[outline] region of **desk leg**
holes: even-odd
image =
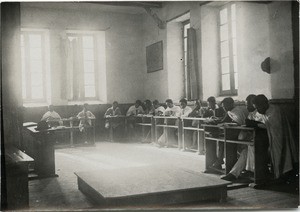
[[[71,129],[70,132],[70,146],[73,147],[74,147],[73,133],[73,129]]]
[[[254,177],[254,183],[257,184],[262,184],[266,182],[270,177],[268,169],[268,144],[268,136],[266,130],[261,130],[263,131],[257,131],[254,136],[255,140],[255,146],[249,148],[253,148],[254,154],[254,162],[255,166]]]
[[[225,170],[225,174],[228,174],[237,161],[237,144],[225,142],[225,148],[224,146],[225,156],[225,163],[226,165]]]
[[[185,130],[183,128],[184,124],[183,120],[179,120],[178,133],[178,149],[182,149],[184,152],[185,148],[185,134],[184,136]]]
[[[216,158],[216,141],[207,139],[205,139],[206,146],[205,159],[205,170],[206,168],[205,172],[208,172],[210,166],[215,162]]]
[[[95,145],[95,141],[96,143],[95,138],[95,124],[94,122],[93,129],[93,141],[94,143],[93,144]]]
[[[113,142],[114,142],[113,139],[113,129],[111,125],[110,124],[109,137],[110,141]]]

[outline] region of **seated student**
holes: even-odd
[[[204,108],[201,107],[201,104],[199,100],[196,100],[195,102],[195,106],[193,110],[189,115],[189,117],[191,117],[202,118],[204,113]],[[193,131],[193,135],[192,142],[189,148],[192,149],[198,148],[197,147],[197,131]],[[199,141],[200,147],[200,154],[204,154],[204,139],[201,139],[201,135],[200,138],[201,140]],[[193,120],[192,123],[192,127],[197,127],[199,123],[199,121],[197,120]],[[201,133],[200,131],[199,133]]]
[[[188,106],[187,105],[187,100],[185,99],[181,99],[180,101],[180,105],[181,109],[180,114],[181,117],[188,117],[189,115],[192,111],[192,109]]]
[[[144,103],[144,114],[149,115],[154,115],[154,107],[151,101],[149,100],[145,100]]]
[[[164,116],[169,116],[180,117],[181,112],[181,108],[179,106],[175,106],[172,100],[171,99],[167,99],[166,102],[167,108],[164,113]],[[170,141],[171,140],[176,140],[176,129],[175,131],[172,127],[171,129],[165,129],[163,133],[158,140],[158,143],[160,147],[162,146],[166,146],[167,142],[168,142],[165,138],[167,131],[168,133]],[[177,124],[177,122],[176,120],[174,124]],[[167,122],[169,121],[167,120],[166,120]]]
[[[93,125],[91,119],[95,119],[95,117],[93,113],[89,111],[88,110],[88,105],[86,102],[83,106],[83,110],[82,111],[78,113],[77,117],[80,121],[79,126],[80,133],[81,131],[83,134],[85,143],[88,143],[88,140],[87,142],[89,132],[88,128]]]
[[[208,104],[208,108],[204,111],[203,116],[203,118],[212,117],[220,118],[224,117],[225,113],[224,109],[221,107],[220,107],[216,104],[216,100],[215,97],[212,96],[207,99]]]
[[[231,181],[237,179],[240,175],[244,169],[250,172],[254,172],[254,146],[248,145],[249,146],[243,145],[244,148],[242,150],[239,155],[238,161],[235,164],[229,173],[221,178],[221,179]],[[253,122],[261,123],[258,121],[261,121],[259,116],[253,104],[253,100],[256,96],[254,94],[250,94],[246,99],[246,107],[249,112],[249,114],[246,120],[246,124],[248,127],[249,123],[248,125],[249,120],[255,121]],[[252,132],[250,136],[247,132],[248,131],[241,131],[238,137],[239,140],[251,140],[252,138]]]
[[[110,116],[116,116],[121,115],[121,111],[120,109],[117,101],[114,101],[112,105],[112,107],[108,108],[104,115],[104,118],[106,118]],[[107,119],[105,121],[105,128],[108,129],[111,127],[112,127],[115,132],[116,130],[116,134],[118,138],[119,133],[117,129],[122,123],[122,120],[116,119],[111,119],[113,120]]]
[[[262,122],[266,127],[269,139],[269,148],[274,174],[275,179],[280,179],[278,178],[284,177],[294,169],[293,165],[299,162],[297,149],[292,131],[290,124],[285,114],[281,111],[279,107],[275,105],[269,104],[268,99],[264,95],[260,94],[254,98],[253,103],[259,114]],[[297,166],[294,167],[297,169]]]
[[[154,111],[154,115],[156,116],[160,116],[164,114],[165,110],[165,109],[164,107],[160,105],[158,100],[154,100],[153,103]]]
[[[231,97],[227,97],[226,99],[225,97],[221,103],[222,106],[226,112],[226,113],[225,117],[221,120],[220,121],[216,121],[216,120],[211,123],[215,124],[228,123],[233,122],[239,125],[243,125],[245,124],[245,120],[247,117],[249,113],[245,106],[236,106],[234,105],[234,101]],[[212,167],[214,168],[221,169],[221,164],[225,163],[224,162],[223,160],[224,154],[224,143],[220,142],[219,145],[219,150],[218,155],[216,160],[213,164]]]
[[[59,124],[60,125],[64,124],[62,123],[60,115],[56,112],[54,111],[54,107],[53,105],[49,105],[48,107],[48,111],[42,116],[41,121],[43,121],[50,122],[50,126],[51,126],[55,125],[54,126]]]
[[[135,133],[134,131],[135,125],[135,116],[139,114],[144,114],[144,111],[142,107],[142,102],[140,100],[136,100],[135,104],[130,107],[129,108],[126,114],[127,118],[128,130],[128,134],[129,138],[133,138]]]

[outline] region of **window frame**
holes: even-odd
[[[218,27],[218,35],[219,49],[218,47],[219,53],[219,88],[220,96],[234,96],[238,94],[238,87],[236,90],[235,85],[235,81],[234,74],[237,73],[238,75],[237,69],[235,73],[234,70],[234,56],[236,56],[236,60],[237,58],[237,52],[236,55],[233,54],[233,40],[232,25],[231,12],[232,14],[231,7],[234,4],[236,8],[236,3],[226,3],[228,4],[226,4],[219,8],[218,19],[218,23],[217,21]],[[221,10],[225,9],[226,8],[227,10],[227,15],[228,35],[228,40],[227,38],[228,44],[228,49],[229,69],[229,79],[230,89],[228,90],[223,90],[222,88],[223,84],[222,79],[222,59],[221,42],[222,44],[221,37]],[[235,33],[235,39],[237,43],[237,33]],[[234,21],[236,25],[237,18],[235,16],[235,20]]]
[[[21,29],[20,35],[20,39],[22,39],[22,35],[24,39],[24,53],[25,59],[24,57],[25,67],[25,76],[26,98],[23,98],[23,85],[22,86],[22,97],[23,103],[46,103],[47,101],[47,92],[46,71],[46,31],[42,29]],[[30,60],[32,60],[30,57],[30,52],[29,35],[33,35],[36,34],[41,35],[41,51],[42,73],[42,77],[43,97],[41,98],[33,99],[32,96],[32,86],[33,88],[31,81],[31,73]],[[21,54],[21,64],[23,59]],[[23,68],[21,65],[21,70],[23,73]],[[22,50],[22,46],[20,42],[20,47]],[[22,83],[23,83],[23,79],[22,78]]]
[[[188,74],[188,65],[187,61],[188,55],[187,56],[188,52],[187,50],[188,48],[188,32],[185,37],[184,35],[185,31],[185,26],[189,24],[190,24],[190,19],[188,19],[186,20],[181,22],[182,26],[182,44],[183,60],[184,84],[184,94],[187,99],[191,95],[188,92],[188,91],[191,86]],[[186,44],[187,44],[186,48],[186,52],[185,49],[185,38],[186,40]],[[186,53],[186,58],[185,56]]]
[[[77,31],[75,32],[66,32],[67,38],[72,37],[76,37],[79,41],[79,48],[81,49],[82,55],[81,53],[80,57],[82,64],[82,65],[80,69],[80,76],[82,76],[82,81],[79,83],[81,88],[80,89],[80,98],[78,99],[74,99],[71,101],[91,101],[98,100],[99,98],[99,76],[98,57],[97,44],[98,46],[97,38],[96,34],[92,32],[81,31]],[[93,41],[94,65],[94,69],[95,93],[95,97],[85,97],[85,93],[84,74],[84,63],[83,48],[84,50],[83,43],[83,37],[85,36],[89,36],[93,37]]]

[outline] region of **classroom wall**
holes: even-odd
[[[293,98],[294,92],[294,77],[293,54],[292,27],[291,8],[291,2],[283,2],[279,1],[268,4],[269,14],[270,28],[269,37],[270,47],[271,69],[271,92],[272,98]]]
[[[60,41],[66,29],[71,30],[105,30],[106,44],[106,73],[107,95],[107,103],[117,99],[121,103],[133,102],[138,98],[144,98],[143,81],[143,72],[145,64],[142,56],[143,46],[142,15],[136,14],[128,14],[108,12],[96,9],[102,5],[80,3],[80,7],[71,3],[21,3],[21,27],[46,28],[50,30],[50,62],[52,89],[51,87],[52,99],[52,104],[59,105],[65,105],[69,102],[60,98],[60,92],[61,88],[60,83],[61,73],[65,70],[62,70],[61,46]],[[60,6],[52,6],[56,4]]]
[[[203,85],[202,89],[203,95],[203,100],[207,100],[208,97],[213,96],[217,97],[219,94],[219,60],[218,62],[219,54],[219,37],[217,24],[218,20],[218,15],[219,11],[218,8],[209,6],[201,6],[201,40],[202,46],[201,51],[202,65],[201,63],[202,71],[202,81]]]
[[[157,25],[152,18],[148,14],[144,15],[144,43],[145,47],[158,41],[162,40],[164,44],[164,69],[153,73],[145,73],[145,98],[152,99],[157,99],[162,102],[171,97],[177,103],[183,96],[183,65],[181,60],[182,55],[175,51],[175,50],[183,47],[175,47],[174,44],[179,42],[178,38],[176,38],[174,33],[179,34],[178,27],[175,27],[175,24],[170,22],[169,21],[189,11],[192,15],[190,20],[191,22],[191,26],[195,28],[198,44],[198,56],[200,56],[200,50],[201,46],[200,41],[201,36],[199,32],[200,26],[200,9],[199,2],[180,2],[164,2],[163,7],[159,10],[153,10],[158,16],[159,18],[167,23],[166,29],[159,29]],[[201,61],[199,58],[198,63],[201,69]]]
[[[293,98],[294,89],[293,68],[291,16],[291,8],[290,3],[275,2],[269,4],[265,4],[249,2],[237,2],[237,43],[238,65],[238,95],[232,97],[235,99],[244,100],[250,93],[259,94],[264,94],[271,99],[289,99]],[[205,99],[212,95],[217,97],[217,100],[221,100],[225,97],[219,95],[219,83],[220,79],[218,78],[219,68],[218,60],[219,56],[218,31],[217,24],[218,18],[218,7],[214,6],[204,5],[201,9],[202,55],[202,68],[203,98]],[[261,63],[266,57],[271,57],[271,74],[266,73],[261,70]]]
[[[243,2],[237,4],[237,25],[237,47],[239,83],[238,94],[238,99],[244,100],[249,94],[265,94],[269,98],[271,98],[271,75],[261,70],[261,62],[270,56],[269,31],[269,24],[268,9],[266,4],[260,4]]]
[[[144,88],[144,98],[152,100],[156,99],[163,103],[168,96],[168,80],[167,65],[167,61],[166,56],[167,58],[166,50],[167,46],[166,31],[165,29],[159,29],[155,22],[148,14],[143,14],[143,48],[141,52],[142,58],[143,56],[144,65],[143,69],[144,77],[143,90]],[[158,71],[147,73],[146,60],[146,47],[159,41],[163,41],[163,69]],[[160,12],[158,15],[161,16]]]

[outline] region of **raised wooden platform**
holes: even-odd
[[[79,172],[74,174],[78,177],[78,189],[98,205],[121,206],[167,205],[207,200],[221,201],[225,201],[227,196],[227,186],[229,182],[201,173],[176,167],[164,166],[145,166],[141,167],[124,168],[111,170],[100,170],[89,172]]]

